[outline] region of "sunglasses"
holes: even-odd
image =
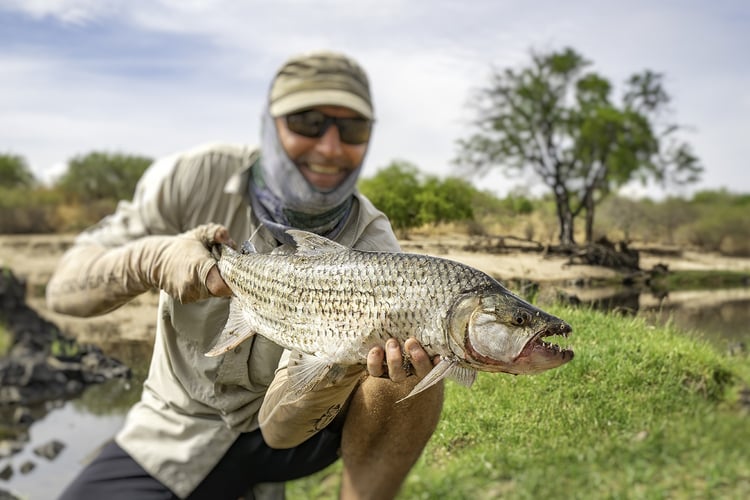
[[[372,126],[372,120],[357,117],[357,118],[348,117],[346,118],[329,116],[317,110],[308,110],[286,115],[285,116],[287,128],[291,131],[299,135],[310,138],[319,138],[323,136],[331,125],[335,124],[338,130],[340,140],[344,143],[352,145],[358,145],[366,143],[370,137]]]

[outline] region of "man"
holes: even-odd
[[[125,499],[283,497],[283,481],[309,475],[342,457],[341,498],[393,498],[434,430],[442,407],[442,385],[395,405],[434,365],[415,338],[401,345],[394,340],[369,352],[366,368],[353,367],[336,386],[318,388],[291,402],[286,397],[288,352],[259,335],[221,357],[209,358],[204,356],[227,318],[230,291],[219,275],[211,249],[215,244],[250,237],[260,253],[289,242],[285,230],[292,227],[313,231],[360,250],[400,250],[386,217],[355,189],[369,141],[374,115],[367,76],[357,63],[340,53],[318,52],[291,58],[276,73],[263,117],[260,149],[230,145],[212,145],[156,161],[141,178],[132,202],[120,202],[115,213],[80,235],[59,265],[47,288],[47,300],[52,310],[80,316],[101,314],[116,308],[147,289],[161,289],[154,352],[141,399],[129,412],[124,427],[62,495],[65,500],[88,498]],[[402,349],[410,356],[414,377],[403,368]]]

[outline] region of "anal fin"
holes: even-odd
[[[440,362],[416,385],[408,395],[396,402],[398,403],[414,396],[428,389],[447,377],[453,379],[462,385],[470,387],[476,379],[476,370],[459,364],[458,361],[446,358],[442,358]]]
[[[324,381],[329,384],[333,384],[341,380],[346,373],[346,366],[334,363],[327,359],[318,356],[307,354],[297,351],[291,351],[289,362],[287,369],[289,376],[289,391],[298,395],[312,390],[319,384]]]

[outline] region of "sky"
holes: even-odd
[[[468,104],[474,92],[488,84],[493,71],[527,65],[531,51],[548,52],[571,47],[593,63],[590,68],[611,80],[617,92],[629,75],[648,69],[664,74],[666,90],[672,98],[668,120],[685,126],[679,137],[690,143],[705,169],[701,182],[690,187],[670,188],[668,194],[687,196],[698,190],[724,188],[737,193],[750,193],[746,147],[750,139],[750,4],[745,0],[631,0],[625,1],[545,0],[0,0],[0,152],[23,156],[37,177],[48,182],[64,171],[67,161],[95,150],[157,157],[212,141],[258,144],[260,120],[272,74],[291,55],[318,48],[342,51],[357,59],[369,73],[377,121],[363,176],[368,176],[395,160],[409,161],[426,173],[442,176],[467,174],[454,166],[458,139],[469,137],[475,112]],[[533,177],[510,176],[499,171],[470,179],[479,187],[503,195],[514,190],[546,191]],[[625,193],[658,197],[667,193],[656,185],[627,187]]]

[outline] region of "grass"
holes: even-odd
[[[669,327],[652,327],[639,318],[627,318],[586,310],[557,307],[550,311],[568,320],[574,327],[575,359],[565,367],[534,376],[511,377],[500,374],[481,374],[471,390],[449,382],[442,419],[427,448],[406,481],[399,498],[483,499],[612,498],[750,498],[750,417],[738,402],[738,392],[750,382],[750,367],[747,358],[728,358],[703,341],[696,341]],[[288,484],[289,498],[336,498],[340,462],[319,474]]]

